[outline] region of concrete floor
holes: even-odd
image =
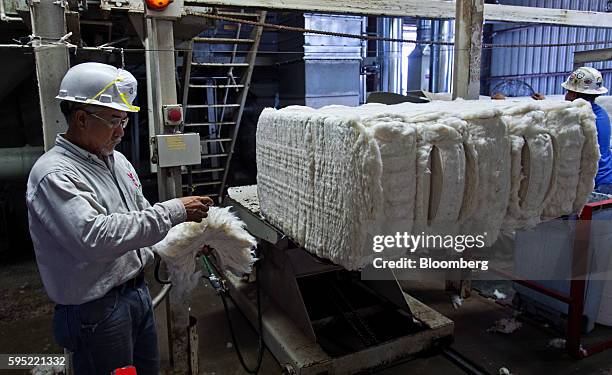
[[[553,338],[562,337],[560,333],[555,332],[542,326],[523,321],[523,327],[511,334],[490,333],[486,331],[498,319],[512,317],[514,312],[511,308],[502,305],[489,298],[484,298],[478,293],[472,293],[472,297],[466,299],[461,307],[456,310],[447,301],[448,297],[444,291],[442,283],[433,284],[413,283],[406,285],[409,293],[429,306],[435,309],[455,322],[455,341],[452,347],[464,356],[475,362],[493,374],[497,374],[500,367],[507,367],[515,374],[612,374],[612,351],[605,352],[580,361],[575,360],[565,354],[564,350],[547,347],[548,342]],[[612,338],[612,330],[601,327],[591,337],[604,331]]]
[[[403,285],[409,293],[455,322],[455,341],[452,347],[464,356],[475,362],[492,374],[497,374],[500,367],[507,367],[516,375],[539,374],[583,374],[612,375],[612,350],[580,361],[573,360],[563,350],[547,347],[548,341],[561,335],[543,327],[525,322],[522,328],[510,335],[485,332],[496,320],[513,316],[513,310],[481,295],[476,291],[456,311],[452,306],[449,296],[444,290],[444,284],[440,282],[407,282]],[[194,295],[193,312],[199,321],[201,370],[203,374],[244,374],[233,350],[228,344],[231,340],[226,326],[221,303],[210,287],[201,287]],[[418,358],[378,372],[378,374],[395,375],[410,373],[417,374],[463,374],[465,373],[440,354],[423,358]],[[255,360],[256,338],[240,314],[232,309],[232,318],[236,323],[240,332],[239,340],[252,364]],[[267,351],[260,374],[280,374],[280,368]],[[592,336],[602,335],[602,330],[612,338],[612,330],[599,326]]]
[[[548,340],[561,335],[541,326],[528,323],[511,335],[486,333],[487,329],[498,319],[512,316],[512,310],[476,293],[464,302],[460,309],[454,310],[441,283],[410,282],[405,284],[406,290],[415,297],[455,321],[455,341],[452,348],[495,375],[500,367],[507,367],[516,375],[539,374],[581,374],[612,375],[612,350],[578,361],[573,360],[561,350],[547,347]],[[51,312],[52,306],[46,298],[33,261],[27,261],[17,264],[0,266],[0,284],[2,288],[0,295],[0,353],[57,353],[61,350],[53,342],[51,335]],[[192,314],[198,318],[200,354],[200,373],[210,375],[240,375],[246,373],[241,369],[232,344],[221,301],[210,287],[204,284],[193,293],[192,304]],[[463,374],[464,372],[440,355],[415,359],[381,371],[377,374]],[[255,335],[239,313],[232,306],[230,313],[237,332],[240,345],[249,364],[254,364],[257,344]],[[280,366],[266,350],[260,374],[280,374]],[[599,327],[587,339],[606,334],[612,335],[612,330]],[[18,374],[19,372],[9,372],[0,370],[0,374]]]

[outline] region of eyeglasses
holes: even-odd
[[[86,113],[91,116],[100,120],[104,123],[110,128],[112,129],[116,129],[120,127],[124,129],[125,129],[128,123],[129,119],[128,117],[122,118],[115,118],[111,120],[106,119],[94,113],[88,111],[82,110]]]

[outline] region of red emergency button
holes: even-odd
[[[180,125],[183,120],[183,112],[181,104],[169,104],[163,106],[163,116],[164,124],[169,126],[173,126]]]
[[[145,2],[148,8],[154,10],[159,11],[163,10],[168,7],[168,5],[173,2],[170,0],[145,0]]]
[[[112,372],[112,375],[138,375],[134,366],[129,366],[127,367],[117,369]]]
[[[179,108],[172,108],[168,110],[168,120],[172,122],[180,122],[181,120],[182,114]]]

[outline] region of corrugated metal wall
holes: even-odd
[[[496,32],[493,38],[493,44],[530,44],[569,43],[585,41],[611,41],[600,45],[530,48],[495,48],[492,52],[491,75],[491,90],[503,80],[517,78],[532,86],[535,91],[547,94],[562,94],[563,90],[560,85],[572,69],[573,65],[573,52],[608,47],[612,47],[612,29],[598,28],[546,26],[528,26],[524,28],[518,28],[521,24],[496,24],[494,28]],[[504,0],[499,2],[505,5],[515,5],[596,11],[605,12],[607,0]],[[612,61],[599,63],[587,64],[603,71],[605,87],[612,88]]]

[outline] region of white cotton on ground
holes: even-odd
[[[194,222],[187,222],[177,225],[171,229],[165,238],[153,247],[153,251],[158,254],[166,262],[175,293],[181,300],[185,300],[201,278],[201,273],[196,271],[196,255],[205,244],[214,249],[216,258],[223,269],[227,269],[237,274],[249,274],[255,261],[253,247],[257,245],[255,238],[246,231],[245,224],[229,211],[231,207],[220,208],[216,207],[210,207],[207,218],[198,223]]]
[[[513,318],[505,318],[495,321],[493,326],[487,329],[487,332],[492,333],[499,333],[510,334],[514,332],[522,327],[522,323]]]
[[[373,254],[368,236],[398,232],[437,234],[486,234],[487,244],[495,241],[500,230],[511,230],[530,227],[547,218],[556,217],[579,210],[591,190],[599,156],[592,112],[582,101],[564,102],[458,101],[423,104],[402,103],[397,105],[367,104],[359,107],[331,106],[316,109],[294,106],[279,110],[265,109],[260,116],[257,135],[258,191],[262,215],[307,250],[350,269],[358,269],[366,265]]]

